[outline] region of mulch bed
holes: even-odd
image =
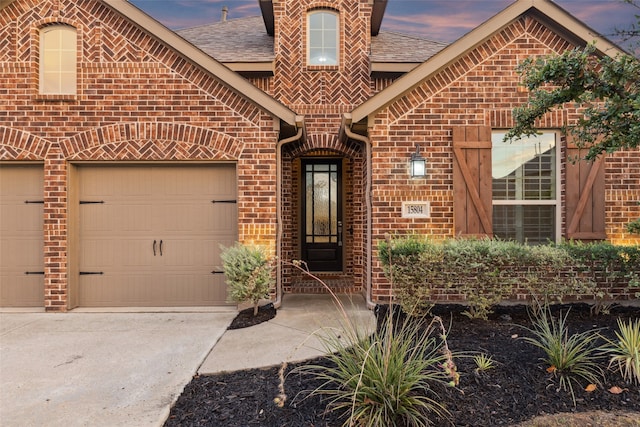
[[[259,307],[258,312],[254,317],[254,308],[248,308],[241,311],[238,314],[227,328],[231,330],[244,328],[256,325],[270,320],[276,316],[276,310],[273,304],[271,303]]]
[[[540,359],[543,355],[540,350],[518,338],[528,334],[521,326],[531,326],[525,306],[498,307],[488,321],[472,320],[461,314],[464,308],[454,305],[441,305],[434,308],[434,314],[441,316],[450,329],[448,337],[449,346],[453,352],[483,352],[491,356],[498,364],[496,368],[479,375],[474,374],[475,365],[471,358],[458,358],[456,362],[461,376],[460,385],[455,388],[437,388],[438,393],[452,416],[450,421],[433,419],[434,425],[476,426],[496,426],[513,425],[539,415],[602,410],[612,412],[623,411],[640,412],[640,387],[624,381],[618,372],[607,371],[605,381],[596,391],[590,393],[576,388],[576,406],[568,392],[557,390],[557,382]],[[197,376],[189,383],[171,411],[165,426],[278,426],[328,426],[341,426],[345,419],[339,413],[328,411],[320,397],[308,397],[308,391],[319,385],[316,381],[306,376],[289,372],[297,365],[287,367],[286,390],[288,399],[283,408],[276,407],[273,400],[278,394],[278,367],[240,371],[211,376]],[[589,306],[582,304],[570,305],[568,323],[571,333],[601,327],[600,334],[614,338],[618,318],[625,319],[640,317],[640,309],[636,307],[614,307],[608,315],[591,315]],[[624,392],[613,395],[607,390],[614,386],[620,387]],[[553,311],[566,313],[569,306],[556,306]],[[325,359],[316,359],[314,363],[326,363]]]

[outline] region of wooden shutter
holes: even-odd
[[[454,201],[454,224],[456,236],[492,236],[492,187],[491,128],[484,126],[462,126],[453,128],[453,150],[454,154],[453,171]]]
[[[586,240],[601,240],[606,239],[605,224],[605,191],[604,154],[601,154],[595,161],[578,160],[574,159],[582,159],[586,153],[585,149],[580,150],[570,139],[567,145],[566,180],[566,222],[567,226],[566,235],[567,239]]]

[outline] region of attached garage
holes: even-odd
[[[43,307],[44,301],[43,208],[44,170],[42,165],[18,164],[14,165],[2,164],[0,168],[0,307]]]
[[[237,240],[236,175],[234,164],[196,164],[138,165],[78,165],[76,170],[78,226],[77,304],[82,307],[205,306],[226,304],[227,293],[224,275],[217,273],[220,263],[220,245],[230,246]]]

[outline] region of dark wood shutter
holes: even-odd
[[[601,240],[606,239],[605,224],[605,167],[604,154],[601,154],[595,161],[577,160],[583,158],[588,150],[578,148],[568,135],[566,171],[566,235],[567,239],[584,240]]]
[[[492,187],[491,128],[486,126],[462,126],[453,128],[453,150],[454,154],[453,167],[454,207],[454,223],[456,236],[492,236]]]

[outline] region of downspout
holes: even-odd
[[[366,136],[357,134],[351,131],[352,119],[350,112],[343,115],[341,128],[348,138],[362,142],[365,146],[365,153],[367,169],[367,176],[365,192],[366,208],[366,234],[367,238],[366,253],[366,260],[367,264],[366,273],[366,290],[365,294],[366,302],[367,309],[374,309],[376,305],[372,300],[372,209],[372,196],[371,192],[372,186],[372,152],[370,139]]]
[[[304,116],[296,116],[296,121],[297,133],[293,136],[279,140],[276,149],[276,215],[277,219],[276,228],[276,255],[277,259],[276,268],[276,299],[273,304],[276,309],[281,307],[283,294],[282,279],[282,247],[281,249],[283,231],[282,230],[282,186],[281,182],[282,178],[281,162],[282,154],[282,148],[285,144],[296,141],[302,138],[304,127]]]

